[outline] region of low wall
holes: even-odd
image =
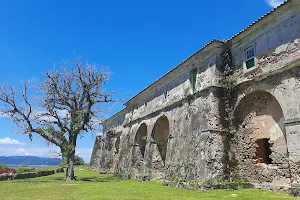
[[[64,172],[63,168],[58,168],[60,169],[52,170],[44,170],[35,172],[31,172],[17,173],[12,176],[9,176],[9,174],[0,174],[0,181],[3,181],[11,179],[22,179],[33,178],[52,175],[55,173],[60,173]]]

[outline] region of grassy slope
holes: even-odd
[[[123,181],[115,179],[112,175],[98,175],[97,172],[91,172],[86,169],[82,171],[76,170],[76,174],[80,180],[75,182],[67,182],[63,181],[63,174],[56,174],[52,176],[21,180],[9,181],[0,182],[0,200],[32,200],[41,199],[46,200],[53,199],[66,200],[81,199],[86,200],[95,199],[99,200],[100,199],[110,200],[121,199],[132,200],[136,199],[153,200],[153,199],[172,200],[180,199],[187,200],[202,199],[206,200],[225,199],[262,199],[266,200],[289,199],[295,199],[283,193],[262,191],[253,189],[234,191],[215,191],[203,192],[169,188],[163,186],[157,182],[140,183],[135,180],[129,180]],[[230,197],[231,194],[238,194],[237,198]]]

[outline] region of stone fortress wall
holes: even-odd
[[[240,179],[268,187],[286,187],[293,186],[298,187],[300,183],[300,0],[290,0],[266,15],[230,39],[225,41],[213,40],[125,103],[125,108],[105,121],[103,135],[96,138],[91,160],[91,168],[103,172],[112,172],[124,178],[138,178],[162,179],[168,177],[177,177],[186,180],[195,180],[214,181],[230,179]]]

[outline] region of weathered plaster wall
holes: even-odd
[[[237,121],[237,130],[236,137],[233,144],[235,146],[237,159],[239,163],[238,167],[240,175],[245,179],[252,182],[265,183],[269,183],[273,185],[290,185],[290,176],[288,156],[287,145],[284,124],[284,118],[281,107],[275,98],[269,93],[262,91],[256,91],[249,94],[244,97],[239,104],[236,115]],[[270,144],[271,155],[268,157],[272,159],[272,163],[260,163],[261,161],[256,157],[259,139],[268,139],[268,143]],[[265,148],[260,150],[265,151]]]
[[[125,104],[133,111],[126,116],[133,121],[149,115],[166,107],[180,101],[193,93],[192,88],[190,81],[191,72],[194,68],[198,69],[197,79],[197,83],[195,90],[197,92],[203,90],[208,87],[217,86],[219,83],[220,78],[219,71],[220,66],[218,66],[220,57],[219,56],[222,50],[222,44],[217,43],[213,45],[206,50],[196,54],[183,63],[178,68],[167,75],[163,77],[148,88],[140,94]]]
[[[103,149],[104,151],[103,146],[103,137],[101,136],[97,136],[95,140],[94,146],[90,161],[90,169],[93,170],[97,170],[101,167],[100,166],[102,155],[101,156]]]
[[[228,178],[224,170],[228,170],[228,159],[234,160],[235,167],[231,169],[229,176],[236,177],[269,187],[285,187],[289,185],[300,186],[300,101],[299,71],[300,65],[300,2],[292,0],[273,13],[262,19],[245,31],[226,42],[212,42],[196,53],[127,102],[125,109],[105,121],[104,134],[93,152],[93,166],[99,170],[114,172],[124,178],[137,177],[159,179],[165,177],[177,177],[187,180],[200,179],[208,181],[214,181]],[[221,73],[223,69],[222,54],[224,50],[231,51],[234,68],[233,79],[237,81],[232,103],[237,121],[232,141],[228,140],[228,133],[225,125],[225,112]],[[162,117],[166,117],[168,124],[166,144],[167,148],[165,162],[161,154],[159,145],[153,136],[157,122]],[[268,138],[271,145],[272,164],[256,163],[256,139]],[[254,46],[256,67],[250,70],[244,70],[245,50],[250,46]],[[142,124],[146,125],[146,143],[144,157],[141,153],[136,140],[136,135]],[[192,91],[190,80],[190,73],[194,68],[198,68],[196,90]],[[117,151],[115,147],[118,136],[120,143]]]
[[[130,102],[125,110],[108,120],[105,125],[104,144],[104,149],[115,143],[107,135],[107,131],[112,131],[115,138],[116,132],[122,133],[120,137],[120,147],[118,155],[118,162],[114,162],[116,156],[111,148],[102,153],[103,160],[100,166],[100,170],[110,170],[124,177],[148,176],[152,178],[161,178],[165,176],[179,176],[191,179],[198,178],[209,180],[222,176],[222,142],[219,107],[221,95],[217,87],[220,78],[219,71],[220,58],[219,54],[222,50],[218,42],[201,54],[197,54],[182,64],[182,67],[170,74],[170,79],[162,79],[160,84],[154,88],[150,88]],[[162,152],[158,153],[157,142],[153,136],[154,128],[157,121],[161,116],[166,116],[168,121],[168,137],[166,143],[167,149],[165,162],[160,161]],[[147,140],[144,157],[139,153],[139,149],[135,142],[136,134],[142,123],[147,124]],[[198,68],[197,83],[196,89],[193,93],[190,83],[190,73],[194,68]],[[215,142],[219,144],[217,149],[214,146]],[[192,153],[191,149],[198,149]],[[147,101],[141,102],[141,98]]]
[[[232,44],[231,49],[233,57],[233,63],[235,67],[235,76],[239,77],[239,81],[268,74],[273,71],[285,66],[300,58],[299,50],[300,40],[299,42],[300,34],[300,19],[299,6],[299,2],[296,1],[285,6],[272,15],[262,20],[262,22],[252,27],[253,31],[248,31],[248,33],[238,36],[231,41]],[[253,46],[255,51],[255,56],[256,68],[248,71],[245,68],[245,50],[251,46]]]
[[[299,71],[298,71],[300,55],[300,21],[299,2],[294,1],[293,3],[287,5],[277,12],[270,18],[265,19],[261,24],[255,27],[247,35],[239,36],[232,40],[232,45],[231,49],[233,57],[233,61],[236,70],[234,74],[237,78],[239,85],[237,93],[237,102],[240,103],[240,100],[252,92],[263,91],[270,93],[279,104],[282,111],[282,117],[274,121],[274,116],[272,116],[269,106],[276,107],[270,102],[263,102],[262,96],[256,105],[252,105],[252,112],[249,112],[249,116],[242,118],[245,120],[237,126],[236,144],[241,145],[237,148],[243,154],[237,156],[240,171],[243,178],[256,182],[274,186],[295,184],[299,183],[299,176],[298,167],[295,163],[299,162],[299,149],[295,143],[299,135],[299,128],[297,125],[300,112],[299,107],[300,103],[297,97],[299,97]],[[272,146],[272,153],[273,161],[272,165],[255,164],[255,140],[269,135]],[[250,46],[254,46],[256,58],[255,57],[256,67],[252,70],[245,70],[245,50]],[[257,116],[257,112],[265,112],[265,115]],[[272,131],[277,133],[276,139],[272,132]],[[270,21],[273,22],[267,26]]]
[[[148,176],[155,179],[159,179],[168,176],[176,176],[185,179],[193,179],[214,180],[223,176],[223,167],[222,163],[223,155],[223,150],[222,135],[220,129],[220,120],[218,107],[220,99],[218,90],[214,89],[200,92],[201,97],[184,102],[179,106],[163,112],[154,117],[144,120],[129,127],[123,133],[121,139],[121,144],[119,162],[117,168],[117,173],[125,177]],[[169,135],[167,143],[167,152],[165,162],[161,162],[162,159],[157,149],[157,142],[153,137],[153,131],[158,119],[164,115],[168,119],[169,131]],[[134,144],[135,135],[139,129],[140,125],[145,123],[147,126],[147,141],[144,159],[138,152],[138,148]]]
[[[255,182],[269,184],[278,186],[281,185],[299,184],[300,166],[299,142],[300,134],[299,120],[300,90],[299,67],[295,67],[294,69],[278,73],[274,75],[258,81],[253,80],[242,84],[239,87],[236,106],[241,106],[250,109],[247,116],[238,116],[236,120],[241,122],[237,124],[237,134],[236,143],[241,146],[235,148],[244,153],[242,158],[237,155],[239,161],[243,161],[248,162],[245,166],[239,162],[239,168],[243,174],[241,175],[245,178]],[[273,160],[272,165],[256,164],[254,159],[255,145],[254,140],[258,137],[264,137],[269,135],[272,146],[272,153],[271,157]],[[271,95],[273,99],[266,102],[266,93]],[[249,102],[243,102],[243,99],[250,97]],[[251,98],[251,94],[259,94],[254,97]],[[257,135],[257,131],[264,135],[264,136]],[[280,115],[278,107],[283,110]],[[261,131],[263,125],[265,130]],[[244,141],[248,138],[248,142]]]
[[[114,162],[115,159],[116,161],[115,148],[115,144],[118,137],[120,137],[120,141],[123,134],[122,134],[124,130],[123,125],[125,118],[126,113],[128,113],[128,109],[125,108],[119,112],[107,119],[103,127],[104,131],[102,136],[98,136],[96,139],[91,157],[90,168],[91,169],[95,170],[96,169],[101,172],[109,172],[113,173],[115,169]]]

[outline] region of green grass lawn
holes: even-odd
[[[203,200],[232,199],[245,199],[263,200],[296,199],[284,193],[266,191],[250,189],[246,189],[235,191],[223,191],[219,190],[204,192],[170,188],[163,186],[158,182],[151,182],[141,183],[136,180],[119,180],[111,175],[99,175],[97,172],[89,171],[85,168],[82,170],[76,168],[76,175],[80,181],[70,182],[63,181],[64,175],[63,173],[50,176],[22,180],[4,181],[0,182],[0,200],[35,200],[39,199],[48,200],[52,199],[63,200],[75,200],[79,199],[86,200],[97,199],[114,200],[118,199],[129,200],[151,200],[155,199],[170,200],[180,199],[187,200],[205,199]],[[229,195],[237,193],[238,197],[234,198]]]

